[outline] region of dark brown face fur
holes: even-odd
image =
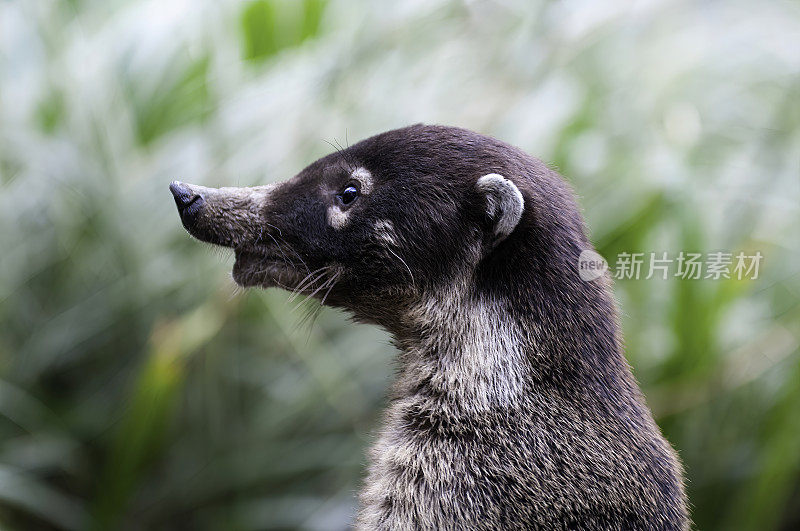
[[[395,329],[397,314],[469,269],[473,271],[477,289],[496,290],[501,284],[514,295],[526,284],[572,276],[577,281],[577,255],[587,246],[581,221],[567,185],[541,162],[500,141],[456,128],[418,125],[381,134],[317,161],[286,182],[265,187],[212,189],[181,183],[171,185],[180,209],[182,199],[195,201],[181,212],[182,223],[192,235],[203,241],[234,248],[237,260],[232,275],[241,286],[281,287],[311,294],[328,304],[349,309],[360,319]],[[476,180],[489,173],[498,173],[515,182],[526,202],[522,220],[506,241],[493,245],[492,218],[486,213],[485,198],[475,191]],[[350,185],[358,188],[358,198],[345,205],[341,195]]]
[[[562,202],[570,195],[559,179],[554,182],[563,192],[546,183],[540,186],[559,197],[536,197],[537,179],[550,179],[546,167],[513,147],[462,129],[418,125],[381,134],[317,161],[286,182],[271,186],[213,189],[176,182],[172,186],[185,228],[200,240],[233,248],[237,257],[232,276],[241,286],[280,287],[313,295],[327,304],[346,308],[361,319],[394,328],[396,316],[424,296],[461,275],[463,268],[501,274],[497,267],[509,260],[492,260],[514,246],[512,240],[530,239],[527,235],[493,246],[492,217],[486,214],[485,199],[474,187],[480,176],[496,172],[514,181],[528,203]],[[575,208],[571,203],[558,221],[560,234],[564,235],[579,253],[583,236]],[[535,225],[549,220],[529,205],[517,232],[534,230]],[[523,264],[527,270],[541,266],[534,255]],[[536,163],[542,175],[530,175],[531,161]],[[554,244],[541,237],[541,247]],[[349,187],[357,189],[355,200]]]

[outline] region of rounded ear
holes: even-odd
[[[493,173],[482,176],[478,179],[476,185],[477,192],[485,198],[486,215],[493,225],[493,246],[497,245],[511,233],[520,221],[524,208],[524,199],[516,185],[510,180],[499,174]]]

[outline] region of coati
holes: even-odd
[[[557,173],[523,151],[495,139],[454,127],[416,125],[379,134],[318,160],[286,182],[266,186],[215,189],[177,182],[170,184],[184,227],[199,240],[235,249],[234,280],[242,286],[279,287],[300,292],[352,313],[356,320],[380,325],[390,332],[398,349],[398,372],[360,496],[356,529],[688,529],[689,521],[680,462],[655,423],[623,355],[617,317],[607,274],[589,282],[579,278],[578,256],[591,247],[571,189]]]

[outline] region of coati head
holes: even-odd
[[[242,286],[280,287],[313,296],[325,304],[349,309],[359,320],[377,323],[397,333],[409,309],[447,290],[504,297],[513,305],[530,306],[524,299],[532,292],[559,294],[563,281],[578,282],[577,258],[581,250],[589,247],[570,189],[557,174],[535,159],[506,143],[459,128],[417,125],[383,133],[320,159],[284,183],[248,188],[208,188],[176,181],[170,185],[184,226],[197,239],[235,249],[234,280]]]

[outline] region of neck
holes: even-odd
[[[410,312],[402,333],[395,335],[400,351],[400,375],[395,387],[395,397],[433,397],[446,402],[452,407],[475,411],[512,407],[523,393],[531,378],[530,354],[535,351],[532,329],[522,330],[499,301],[469,293],[463,293],[450,289],[445,293],[433,297]]]
[[[393,335],[400,350],[400,371],[394,390],[395,399],[412,398],[416,395],[435,397],[442,403],[465,412],[512,408],[523,401],[522,395],[534,391],[562,391],[575,399],[606,402],[613,408],[626,407],[629,398],[639,396],[618,342],[613,303],[604,294],[604,288],[598,285],[596,293],[581,303],[589,309],[575,309],[575,301],[562,302],[552,295],[550,305],[527,304],[524,300],[512,301],[501,296],[454,288],[447,288],[428,298],[406,314],[402,328]]]

